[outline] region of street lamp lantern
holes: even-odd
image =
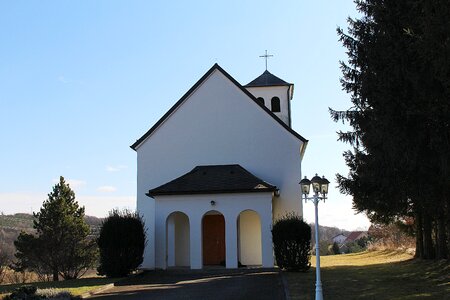
[[[318,204],[320,200],[325,201],[328,191],[329,182],[324,176],[320,177],[316,174],[311,180],[312,181],[308,180],[306,176],[300,182],[302,194],[306,203],[308,199],[309,200],[314,203],[315,209],[315,242],[316,264],[316,287],[315,300],[323,300],[323,296],[321,279],[320,272],[320,259],[319,236],[318,209]],[[312,184],[314,193],[312,197],[308,197],[309,192],[311,183]],[[319,192],[321,195],[320,197]]]
[[[328,193],[328,187],[330,182],[323,176],[322,175],[321,181],[322,181],[320,190],[321,194],[325,197]]]
[[[302,194],[306,196],[307,195],[309,194],[310,190],[311,181],[305,176],[300,182]]]
[[[311,181],[313,188],[314,193],[318,193],[321,189],[322,182],[322,178],[319,177],[316,172],[316,174],[311,180]]]

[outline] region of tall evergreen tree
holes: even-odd
[[[450,95],[450,25],[449,19],[450,6],[448,1],[407,0],[403,1],[361,0],[355,2],[362,15],[360,19],[349,19],[348,34],[338,27],[338,35],[348,51],[348,63],[341,63],[343,76],[342,87],[350,94],[353,105],[347,112],[330,110],[333,120],[348,121],[354,130],[339,133],[339,140],[351,144],[354,149],[343,153],[350,171],[348,176],[338,175],[338,182],[342,192],[353,195],[354,207],[361,212],[366,212],[373,221],[387,222],[411,215],[416,219],[417,256],[431,259],[435,253],[442,258],[447,257],[448,233],[450,216],[449,195],[450,117],[449,103]],[[434,242],[432,236],[433,226],[438,233]]]
[[[61,175],[59,183],[54,186],[52,192],[48,194],[48,198],[43,204],[39,212],[34,214],[35,219],[33,226],[36,230],[36,235],[21,233],[15,243],[17,250],[16,256],[18,260],[18,266],[52,274],[54,281],[57,281],[60,275],[65,279],[77,278],[86,270],[93,265],[96,260],[96,256],[97,250],[95,241],[87,238],[91,230],[84,220],[84,207],[80,207],[75,199],[75,195],[73,191]]]

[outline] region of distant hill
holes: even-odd
[[[1,214],[0,217],[0,227],[3,228],[26,229],[32,228],[33,224],[33,215],[24,213],[16,213],[18,214],[11,215],[7,215]]]
[[[11,258],[13,258],[15,250],[14,243],[21,231],[31,233],[34,231],[33,226],[33,221],[34,219],[33,215],[24,213],[19,213],[12,215],[8,215],[0,214],[0,251],[7,254]],[[103,219],[92,216],[85,216],[86,223],[90,226],[91,230],[91,235],[96,237],[99,233],[101,223]]]

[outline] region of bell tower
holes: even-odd
[[[244,86],[249,92],[255,96],[260,103],[264,105],[286,124],[291,128],[291,107],[290,102],[293,96],[294,85],[283,80],[272,74],[266,69],[261,75],[246,85]],[[267,61],[266,66],[267,68]]]

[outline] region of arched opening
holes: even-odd
[[[260,97],[258,97],[257,100],[260,104],[265,105],[264,98]]]
[[[238,259],[241,264],[245,266],[249,266],[262,265],[262,253],[261,230],[261,222],[258,213],[252,210],[243,210],[239,215],[237,219],[238,241]]]
[[[182,266],[190,266],[190,228],[189,219],[187,215],[181,212],[173,212],[167,217],[166,222],[166,233],[167,239],[166,251],[167,267]]]
[[[202,243],[203,265],[225,265],[226,250],[225,245],[225,221],[224,217],[220,212],[216,211],[209,211],[203,216],[202,221]]]
[[[280,106],[280,99],[277,97],[273,97],[271,100],[271,111],[274,112],[279,112],[281,111]]]

